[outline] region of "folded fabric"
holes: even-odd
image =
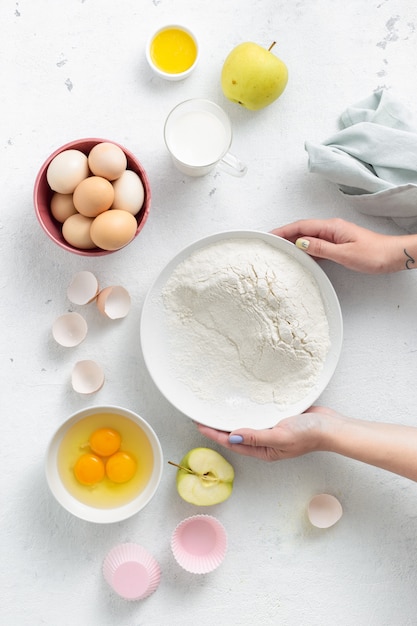
[[[341,114],[341,122],[344,128],[319,145],[306,141],[305,146],[309,156],[309,171],[320,174],[338,185],[339,189],[359,211],[368,215],[389,217],[402,227],[411,232],[417,232],[417,132],[410,112],[385,90],[376,92],[366,99],[348,108]]]

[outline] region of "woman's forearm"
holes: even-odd
[[[322,431],[322,438],[320,449],[333,452],[387,470],[415,481],[417,481],[417,428],[413,427],[386,423],[371,422],[343,417],[339,420],[324,420]]]
[[[396,236],[388,238],[387,240],[389,248],[389,271],[393,272],[408,269],[417,269],[417,235],[405,235],[401,236]]]

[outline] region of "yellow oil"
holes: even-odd
[[[113,508],[127,503],[139,494],[146,486],[151,476],[154,462],[152,447],[146,435],[139,425],[121,415],[110,413],[96,413],[88,416],[73,425],[65,434],[58,450],[58,468],[62,481],[69,493],[85,504],[99,508]],[[100,482],[92,486],[81,485],[74,476],[73,467],[78,457],[82,454],[89,451],[88,442],[89,438],[94,431],[103,427],[109,427],[118,431],[121,436],[121,450],[127,452],[133,457],[137,464],[135,474],[131,480],[122,484],[113,483],[106,477]]]
[[[197,56],[197,47],[192,37],[186,31],[176,28],[169,28],[162,31],[156,35],[152,42],[150,52],[153,63],[163,72],[174,74],[179,74],[189,69],[195,61]]]

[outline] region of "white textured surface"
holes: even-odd
[[[269,229],[297,218],[341,216],[384,232],[402,232],[389,221],[356,215],[333,185],[309,173],[303,140],[321,141],[336,130],[341,110],[384,85],[416,112],[417,12],[415,0],[252,1],[139,0],[2,0],[0,7],[1,38],[0,75],[2,88],[0,242],[1,386],[1,553],[0,622],[12,626],[86,626],[245,625],[328,626],[414,626],[417,621],[416,564],[417,518],[417,484],[324,452],[272,465],[226,454],[236,467],[236,485],[231,499],[209,511],[220,519],[229,533],[229,550],[223,565],[211,575],[196,577],[178,568],[169,548],[170,534],[180,520],[201,511],[180,500],[175,488],[175,470],[167,465],[157,496],[143,512],[123,523],[101,527],[72,518],[49,495],[43,473],[45,449],[54,429],[72,412],[94,403],[113,403],[135,410],[152,424],[161,440],[166,459],[178,461],[189,448],[207,443],[197,432],[193,423],[172,409],[155,388],[144,366],[138,337],[141,305],[152,280],[175,253],[198,238],[224,229]],[[56,248],[37,224],[32,205],[32,186],[39,166],[52,151],[73,138],[96,136],[117,140],[139,156],[149,173],[154,197],[148,223],[135,243],[119,253],[89,261]],[[346,413],[372,419],[416,424],[415,377],[417,355],[416,272],[376,277],[359,275],[324,262],[341,301],[345,323],[344,351],[336,374],[321,401]],[[189,97],[207,97],[222,105],[231,117],[234,130],[233,151],[248,163],[248,176],[240,180],[218,172],[201,179],[187,179],[174,170],[163,145],[162,126],[168,111],[178,102]],[[291,77],[285,94],[269,108],[253,114],[224,100],[218,83],[222,62],[233,45],[250,39],[266,46],[277,39],[276,51],[288,65]],[[132,294],[132,309],[126,319],[113,322],[100,317],[94,307],[83,308],[91,329],[84,343],[72,350],[55,345],[50,328],[57,315],[73,309],[64,292],[75,272],[85,269],[95,272],[102,285],[123,284]],[[157,592],[141,603],[126,603],[111,593],[101,574],[102,560],[114,544],[129,541],[143,544],[159,561],[163,575]],[[183,22],[197,32],[201,43],[201,62],[192,76],[182,83],[165,83],[151,74],[143,54],[150,31],[169,22]],[[72,363],[85,357],[102,362],[106,372],[105,386],[91,399],[76,395],[69,386]],[[333,492],[345,507],[342,520],[325,532],[309,527],[305,508],[313,494]]]

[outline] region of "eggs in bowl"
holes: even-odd
[[[97,406],[77,412],[62,424],[51,439],[46,456],[46,475],[49,488],[56,499],[64,508],[77,517],[89,521],[100,523],[116,522],[128,518],[142,509],[153,497],[161,481],[163,456],[158,437],[150,425],[137,414],[121,407],[111,406]],[[111,430],[120,437],[119,446],[113,450],[101,450],[92,443],[97,433]],[[79,467],[80,458],[86,460],[83,467]],[[98,439],[100,447],[106,439],[102,437]],[[134,471],[128,476],[133,467]]]
[[[49,238],[62,248],[75,254],[94,257],[110,254],[124,247],[133,241],[142,230],[148,217],[151,201],[151,191],[148,177],[144,168],[136,156],[129,150],[117,143],[107,139],[93,138],[73,140],[55,150],[45,161],[36,176],[33,193],[35,213],[42,228]],[[104,158],[104,169],[102,154],[100,164],[90,158],[93,151],[103,145],[111,149]],[[125,169],[118,172],[119,176],[115,179],[112,171],[121,152],[124,157]],[[143,196],[140,208],[133,214],[131,199],[133,194],[137,201],[142,192]],[[101,218],[95,224],[95,233],[92,240],[90,231],[92,224],[97,217]],[[123,206],[130,205],[129,210],[121,209],[120,197],[123,197]],[[74,199],[75,190],[78,185],[82,185],[79,190]],[[104,209],[95,216],[93,214],[99,209]]]

